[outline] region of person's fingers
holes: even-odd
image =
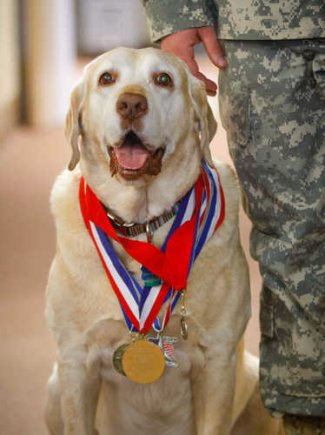
[[[193,57],[192,59],[187,62],[188,65],[191,71],[191,72],[195,77],[204,82],[208,95],[212,96],[216,95],[217,89],[217,84],[204,75],[199,69],[199,67],[197,63]]]
[[[165,51],[169,52],[177,56],[186,61],[194,57],[194,46],[200,42],[198,35],[197,29],[193,28],[194,29],[188,29],[171,34],[162,39],[161,44],[161,48]]]
[[[194,57],[194,46],[202,41],[198,32],[201,28],[194,28],[192,29],[187,29],[170,35],[164,38],[161,43],[161,48],[166,51],[175,55],[184,61],[188,66],[192,74],[204,82],[208,95],[212,96],[216,95],[217,87],[216,83],[206,77],[199,69],[199,67]],[[206,36],[209,40],[209,32],[203,36]],[[209,47],[211,46],[212,42],[208,43]],[[213,28],[211,27],[212,31],[214,32]]]
[[[213,81],[208,78],[203,74],[200,71],[198,74],[194,74],[197,78],[204,82],[207,94],[210,96],[215,96],[217,92],[217,84]]]
[[[198,33],[200,38],[203,43],[207,53],[211,61],[215,65],[220,68],[226,68],[227,64],[222,48],[214,29],[212,26],[198,28]]]

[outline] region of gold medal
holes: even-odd
[[[124,351],[122,357],[122,369],[127,378],[139,384],[149,384],[158,380],[163,374],[165,367],[165,359],[162,350],[155,344],[144,339],[137,339],[128,346]]]
[[[113,365],[116,371],[120,374],[125,376],[122,365],[122,361],[123,355],[129,344],[122,344],[115,350],[112,358],[113,362]]]

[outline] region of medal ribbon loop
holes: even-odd
[[[181,290],[186,288],[187,278],[195,259],[199,254],[204,244],[222,223],[225,213],[224,196],[217,172],[203,161],[201,174],[193,187],[182,199],[172,226],[161,249],[149,243],[125,238],[117,234],[103,206],[82,177],[80,181],[79,197],[81,210],[86,226],[97,250],[108,278],[119,301],[129,330],[148,333],[154,324],[158,328],[159,322],[157,317],[163,304],[169,300],[169,304],[163,320],[163,327],[165,327],[173,310],[177,303]],[[120,244],[129,255],[154,275],[160,278],[162,282],[157,285],[142,287],[134,277],[126,269],[124,265],[119,259],[112,245],[110,239]]]

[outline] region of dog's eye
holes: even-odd
[[[157,86],[165,87],[169,87],[169,88],[173,86],[173,81],[169,74],[168,74],[164,72],[162,73],[156,74],[154,77],[154,81]]]
[[[108,86],[116,82],[116,77],[110,72],[104,72],[100,77],[98,83],[101,86]]]

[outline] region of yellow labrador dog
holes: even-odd
[[[238,230],[238,188],[234,174],[225,164],[212,163],[208,146],[216,127],[202,83],[192,76],[181,61],[159,50],[150,48],[139,50],[119,48],[102,55],[88,65],[81,80],[73,91],[66,123],[66,135],[73,152],[69,168],[59,176],[53,189],[51,201],[57,232],[57,252],[50,271],[46,297],[46,317],[58,346],[58,358],[48,384],[46,420],[51,435],[177,435],[278,434],[279,426],[264,411],[259,398],[257,380],[257,361],[243,350],[242,336],[251,311],[247,266],[240,244]],[[214,183],[219,183],[219,199],[225,202],[211,212],[219,214],[218,229],[213,227],[191,267],[188,246],[194,244],[195,234],[173,243],[172,255],[167,257],[166,238],[171,232],[188,192],[196,192],[191,214],[201,221],[201,206],[207,199],[209,188],[203,186],[203,165],[215,176]],[[136,317],[141,303],[134,309],[127,295],[121,295],[122,290],[128,292],[136,280],[142,290],[147,286],[148,299],[155,297],[153,307],[145,321]],[[111,236],[104,234],[115,254],[107,259],[107,252],[101,252],[100,239],[103,235],[93,224],[100,215],[103,228],[113,231]],[[127,276],[121,285],[110,268],[114,260]],[[179,228],[196,228],[186,223],[185,214]],[[172,285],[162,299],[160,292],[166,291],[166,281]],[[170,240],[182,233],[176,229]],[[146,263],[141,264],[142,249]],[[186,290],[180,290],[185,281]],[[190,267],[188,278],[185,269]]]

